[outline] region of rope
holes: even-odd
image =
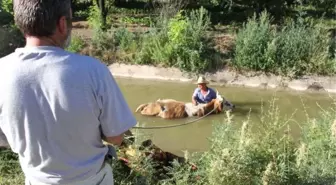
[[[217,108],[218,107],[213,107],[215,108],[208,113],[203,116],[190,121],[184,122],[186,123],[178,124],[171,125],[161,126],[157,126],[147,127],[135,126],[131,128],[140,129],[158,129],[169,128],[182,126],[190,124],[198,121],[206,117],[216,110]]]

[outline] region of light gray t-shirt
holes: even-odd
[[[105,136],[117,136],[135,125],[136,121],[125,100],[116,82],[108,68],[96,59],[89,57],[67,52],[60,48],[48,46],[28,48],[19,48],[13,53],[0,59],[0,127],[6,136],[12,150],[19,155],[20,163],[27,178],[44,183],[57,184],[84,180],[98,172],[101,167],[108,149],[102,142],[100,129]]]

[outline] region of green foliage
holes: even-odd
[[[150,17],[139,17],[123,16],[125,17],[121,17],[120,20],[121,22],[131,24],[138,24],[147,26],[151,26],[150,25],[152,21]]]
[[[100,29],[101,26],[100,13],[98,6],[95,4],[93,4],[93,5],[89,7],[89,15],[87,20],[89,25],[92,29]]]
[[[67,51],[77,53],[81,51],[85,46],[85,43],[81,37],[75,36],[76,37],[72,37],[70,46],[67,48],[66,49]]]
[[[12,6],[12,0],[2,0],[4,1],[0,1],[0,26],[4,25],[8,25],[13,23],[14,21]]]
[[[246,24],[243,25],[243,29],[239,30],[236,37],[235,46],[235,52],[234,65],[240,67],[255,70],[259,70],[268,71],[272,70],[274,66],[273,61],[269,61],[268,55],[268,51],[275,34],[274,31],[272,31],[270,23],[270,18],[268,14],[263,12],[259,20],[256,19],[256,15],[249,19]]]
[[[24,182],[24,176],[18,161],[18,156],[15,154],[9,149],[0,148],[0,185],[4,185],[23,184]]]
[[[74,12],[74,17],[80,18],[84,18],[88,19],[89,18],[89,14],[90,14],[88,10],[81,10]]]
[[[239,32],[238,32],[235,45],[235,54],[234,65],[240,68],[259,71],[270,72],[277,74],[295,77],[310,74],[328,75],[334,73],[336,70],[336,64],[331,55],[330,54],[331,40],[326,30],[316,25],[306,24],[303,22],[295,22],[291,20],[284,25],[282,29],[278,31],[273,28],[270,23],[271,19],[267,13],[263,12],[258,21],[255,16],[247,22]]]
[[[13,0],[1,0],[0,5],[1,3],[1,8],[5,11],[11,14],[12,16],[13,14]]]
[[[114,32],[114,36],[115,44],[121,48],[123,50],[127,50],[132,44],[135,38],[135,34],[134,34],[126,29],[128,28],[123,27],[119,29],[118,29]]]
[[[336,2],[333,0],[310,0],[304,3],[312,6],[318,9],[321,9],[327,11],[334,11],[336,6]]]
[[[8,27],[0,27],[0,41],[1,39],[0,46],[0,58],[13,52],[18,47],[23,47],[25,40],[22,34],[19,29],[14,26],[10,26]]]
[[[295,22],[291,22],[285,26],[275,39],[276,49],[273,55],[274,60],[279,64],[275,65],[280,69],[279,73],[282,74],[303,75],[308,74],[313,74],[328,75],[334,73],[336,70],[335,66],[336,64],[330,57],[329,49],[330,45],[330,37],[326,30],[318,27],[312,26],[306,26]]]
[[[208,12],[203,8],[200,9],[193,11],[187,16],[181,15],[185,12],[180,12],[168,21],[167,24],[162,26],[160,31],[152,31],[150,36],[146,37],[139,53],[140,57],[139,58],[138,63],[143,64],[154,63],[159,63],[171,67],[177,67],[184,71],[197,73],[201,73],[208,70],[215,65],[209,56],[206,57],[210,51],[210,41],[207,40],[206,31],[210,23]]]
[[[308,184],[316,184],[320,185],[325,184],[331,184],[336,182],[335,176],[336,170],[336,162],[334,159],[336,156],[336,152],[335,148],[336,144],[336,124],[335,113],[328,111],[324,111],[321,116],[318,120],[314,119],[308,120],[308,124],[304,126],[302,132],[303,136],[300,142],[300,146],[297,150],[296,154],[297,160],[296,164],[299,171],[300,179],[305,181]],[[334,122],[333,120],[329,118],[334,118]]]
[[[169,171],[175,175],[174,177],[164,181],[164,185],[173,184],[210,184],[208,185],[223,184],[238,185],[243,184],[260,185],[258,184],[268,185],[272,184],[279,185],[295,184],[300,185],[334,185],[336,182],[335,172],[336,174],[336,152],[335,148],[336,144],[336,129],[335,110],[324,111],[318,120],[308,119],[308,123],[302,123],[303,127],[300,142],[294,142],[294,140],[289,134],[289,120],[279,118],[279,111],[276,105],[276,101],[271,101],[271,107],[266,112],[262,112],[260,123],[247,121],[243,122],[241,129],[237,132],[236,123],[233,124],[229,115],[226,123],[220,123],[215,125],[212,138],[210,139],[211,145],[210,149],[199,157],[189,157],[198,167],[197,174],[193,174],[185,168],[181,168],[177,165]],[[194,182],[195,175],[199,178]],[[256,128],[252,132],[252,127]]]
[[[191,11],[188,15],[186,12],[182,11],[170,19],[164,24],[160,23],[151,27],[148,33],[142,34],[133,33],[123,27],[116,29],[112,29],[108,32],[102,33],[98,30],[94,31],[99,35],[105,35],[103,38],[93,39],[95,41],[103,42],[107,41],[107,47],[100,46],[95,44],[99,50],[109,50],[116,51],[115,57],[120,61],[136,63],[136,64],[159,65],[169,67],[176,67],[186,72],[201,73],[210,69],[215,65],[215,63],[210,56],[215,52],[211,50],[211,40],[207,37],[206,32],[210,22],[208,13],[203,7],[202,9]],[[108,38],[105,37],[109,34]]]

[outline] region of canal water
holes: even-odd
[[[308,116],[310,118],[318,117],[322,109],[329,109],[334,107],[335,94],[311,92],[300,92],[258,89],[254,88],[212,86],[210,83],[209,86],[218,90],[220,94],[237,106],[232,114],[233,118],[232,121],[239,128],[243,121],[248,119],[254,124],[260,123],[262,110],[268,111],[272,105],[276,105],[279,109],[281,118],[290,121],[291,129],[291,133],[294,137],[300,134],[300,125],[305,124]],[[147,80],[123,78],[116,78],[118,84],[124,94],[125,98],[133,112],[139,122],[139,126],[160,126],[184,123],[196,118],[191,118],[172,120],[165,120],[158,117],[153,117],[143,116],[135,112],[136,107],[143,103],[155,101],[160,98],[170,98],[182,101],[191,101],[191,96],[196,86],[194,83]],[[132,131],[144,137],[153,139],[154,143],[163,149],[182,156],[184,150],[191,152],[198,152],[207,150],[209,146],[209,138],[212,133],[213,125],[218,124],[225,124],[226,114],[220,114],[218,115],[211,115],[197,122],[185,126],[161,129],[151,129],[145,130],[133,129]]]

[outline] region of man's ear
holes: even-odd
[[[68,23],[67,24],[68,20],[66,19],[69,19],[65,16],[62,16],[58,21],[58,32],[63,35],[67,35],[69,28],[70,30]]]

